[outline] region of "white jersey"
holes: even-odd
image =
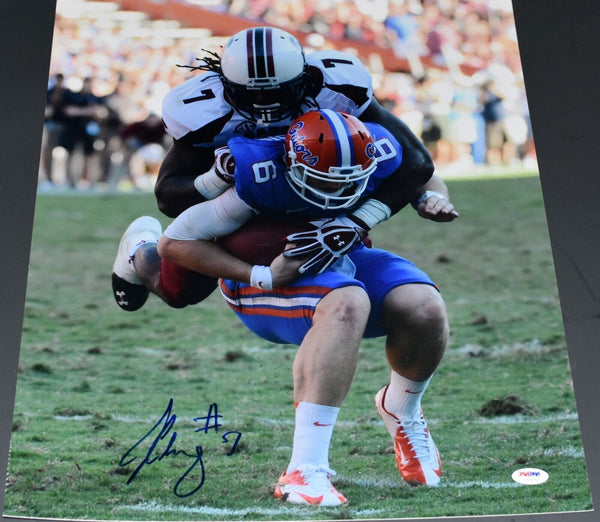
[[[208,72],[189,79],[168,92],[163,101],[162,116],[167,132],[176,140],[187,138],[193,146],[206,147],[223,146],[232,136],[261,137],[269,135],[285,134],[293,118],[265,125],[249,119],[237,112],[224,99],[223,86],[217,73]],[[301,108],[303,112],[316,108],[311,102],[313,98],[319,108],[326,108],[349,113],[358,117],[372,101],[373,95],[372,78],[360,60],[352,55],[343,52],[327,50],[308,53],[306,60],[312,74],[317,78],[320,86],[318,92],[311,93]]]

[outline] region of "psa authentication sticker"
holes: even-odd
[[[515,471],[512,475],[512,479],[516,482],[520,484],[527,485],[538,485],[543,483],[547,481],[549,477],[548,473],[542,470],[534,468],[524,468]]]

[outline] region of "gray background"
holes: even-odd
[[[600,147],[596,135],[600,119],[600,103],[594,94],[599,92],[600,78],[596,49],[600,48],[600,2],[593,0],[513,0],[515,14],[552,245],[582,433],[593,497],[600,496],[600,455],[596,441],[600,439],[600,408],[598,404],[597,372],[600,367],[600,267],[598,263],[600,256],[600,214],[598,210]],[[1,83],[0,110],[0,268],[0,358],[0,478],[6,476],[33,217],[43,115],[55,5],[53,0],[2,1],[0,8],[0,73]],[[600,521],[596,512],[550,514],[431,519],[427,520],[467,520],[475,522],[516,521]],[[0,495],[0,512],[5,504],[3,486]],[[2,516],[2,521],[16,519]]]

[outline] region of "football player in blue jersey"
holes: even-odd
[[[193,206],[181,213],[161,235],[159,222],[147,216],[133,222],[122,243],[121,269],[136,272],[138,255],[157,249],[161,257],[192,271],[220,278],[220,290],[227,303],[249,329],[269,341],[299,345],[293,368],[296,425],[291,458],[274,491],[274,496],[291,503],[334,507],[348,501],[332,484],[328,449],[338,412],[350,387],[357,364],[359,343],[363,337],[385,337],[385,353],[391,368],[391,381],[376,394],[375,404],[394,443],[397,466],[404,480],[413,485],[438,485],[442,471],[439,455],[421,409],[421,399],[444,353],[448,335],[448,324],[443,300],[433,281],[410,261],[383,250],[367,247],[364,242],[369,229],[392,215],[392,209],[378,198],[380,191],[395,176],[403,162],[404,149],[387,129],[374,123],[364,123],[351,115],[325,109],[307,112],[292,123],[284,138],[251,139],[240,137],[229,139],[228,149],[220,153],[234,169],[235,184],[219,196]],[[289,235],[274,258],[257,265],[226,250],[216,239],[228,236],[257,214],[276,220],[286,219],[290,213],[308,220],[309,226]],[[403,206],[425,194],[424,185],[406,184]],[[444,185],[442,219],[449,222],[459,216],[450,202]],[[428,197],[416,205],[425,213]]]
[[[381,106],[373,96],[372,78],[362,63],[354,55],[332,50],[319,51],[305,54],[300,42],[291,34],[273,27],[254,27],[239,32],[229,39],[220,55],[208,53],[195,68],[206,72],[189,79],[170,91],[164,99],[162,117],[167,131],[174,140],[161,165],[155,189],[159,209],[167,216],[174,217],[194,204],[216,197],[233,181],[220,154],[215,164],[215,149],[224,145],[234,136],[258,137],[282,135],[297,116],[311,109],[324,108],[345,112],[366,121],[378,123],[386,128],[403,147],[404,161],[376,197],[394,211],[403,206],[407,185],[425,185],[428,201],[418,210],[430,219],[443,220],[449,215],[440,211],[448,205],[440,179],[432,175],[434,167],[427,149],[402,121]],[[177,308],[197,303],[212,293],[218,283],[215,278],[188,270],[164,260],[146,277],[131,276],[115,262],[112,275],[113,293],[118,305],[125,310],[133,311],[143,306],[149,294],[148,286],[154,286],[158,277],[170,288],[167,304]]]

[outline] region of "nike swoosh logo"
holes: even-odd
[[[421,391],[412,391],[408,389],[405,389],[405,392],[411,394],[420,394],[424,392]]]
[[[303,208],[290,209],[286,209],[286,213],[291,213],[300,212],[308,209],[310,207],[301,207]]]
[[[395,439],[396,450],[396,454],[400,453],[401,462],[401,466],[405,466],[409,464],[410,460],[406,458],[403,451],[402,450],[402,446],[399,439]]]
[[[317,421],[316,420],[313,424],[314,426],[321,427],[325,427],[332,426],[332,424],[322,424]]]
[[[296,493],[301,497],[307,502],[312,505],[319,505],[322,501],[324,497],[323,495],[322,495],[318,497],[314,497],[301,493]]]

